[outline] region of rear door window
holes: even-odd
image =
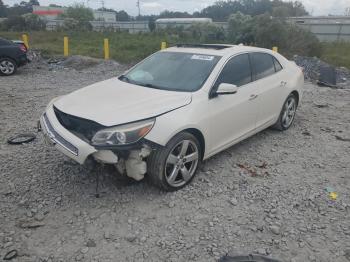
[[[248,54],[243,54],[234,57],[226,64],[221,73],[215,85],[215,89],[216,88],[222,83],[233,84],[239,87],[240,86],[247,84],[251,82],[252,82],[252,73]]]
[[[271,55],[263,53],[252,53],[250,54],[254,75],[254,80],[258,80],[269,76],[275,73],[276,72],[274,63],[273,58]]]
[[[273,58],[275,67],[275,71],[278,72],[282,70],[283,68],[279,61],[274,57]]]

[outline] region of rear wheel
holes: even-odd
[[[2,75],[9,76],[13,74],[17,71],[17,65],[15,61],[9,58],[0,58],[0,74]]]
[[[148,159],[148,175],[152,182],[152,183],[166,191],[175,191],[182,188],[191,182],[201,161],[201,150],[200,145],[196,137],[191,134],[186,132],[180,133],[170,140],[168,144],[163,148],[153,152]]]
[[[294,94],[290,94],[286,100],[284,104],[278,120],[274,126],[272,127],[278,130],[282,131],[286,130],[290,128],[294,121],[297,108],[298,104],[296,96]]]

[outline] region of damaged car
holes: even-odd
[[[167,191],[173,191],[182,188],[191,182],[201,162],[223,150],[271,126],[281,131],[286,130],[292,125],[301,98],[304,79],[302,70],[298,66],[281,55],[270,50],[253,47],[229,45],[178,45],[153,54],[120,76],[97,83],[51,101],[40,119],[42,129],[51,144],[64,154],[79,163],[84,164],[88,159],[98,163],[115,165],[119,172],[137,180],[142,180],[146,174],[154,184]]]

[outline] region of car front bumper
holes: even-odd
[[[40,121],[41,128],[49,144],[53,145],[54,147],[65,155],[74,160],[80,164],[84,164],[87,158],[98,151],[95,148],[86,142],[82,140],[70,132],[61,125],[55,115],[52,105],[49,105],[44,114],[41,116]]]

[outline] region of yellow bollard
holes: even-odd
[[[28,49],[29,49],[29,45],[28,36],[27,34],[23,34],[22,36],[22,40],[27,48]]]
[[[277,48],[276,46],[272,48],[272,51],[277,52],[278,52],[278,46]]]
[[[64,55],[66,58],[69,54],[69,38],[65,36],[64,39]]]
[[[165,42],[161,42],[161,50],[168,48],[167,47],[167,43]]]
[[[106,60],[110,59],[110,53],[109,44],[109,40],[110,39],[106,38],[104,40],[104,59]]]

